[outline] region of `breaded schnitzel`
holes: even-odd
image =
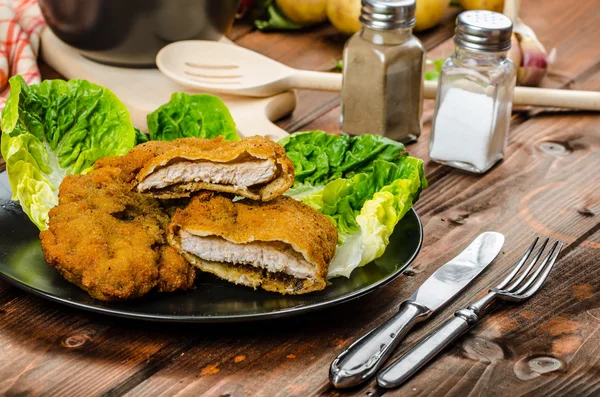
[[[40,234],[45,260],[55,268],[69,281],[79,286],[95,298],[108,301],[132,298],[142,296],[155,287],[163,292],[191,288],[195,277],[195,269],[173,249],[166,244],[165,229],[169,220],[159,202],[151,197],[132,191],[127,176],[119,168],[103,167],[82,175],[67,176],[59,187],[59,204],[49,212],[49,228]]]
[[[224,141],[220,138],[212,139],[184,138],[169,142],[152,141],[135,147],[127,155],[99,160],[94,167],[99,168],[107,166],[119,167],[127,175],[136,175],[137,184],[136,189],[140,192],[148,192],[159,198],[170,198],[189,197],[192,193],[204,190],[232,193],[255,200],[270,200],[282,194],[293,184],[294,178],[293,164],[281,146],[265,137],[253,136],[238,142]]]
[[[202,270],[234,283],[286,294],[301,294],[324,289],[326,285],[325,279],[328,269],[328,264],[334,255],[338,237],[337,230],[331,220],[310,207],[287,196],[282,196],[267,202],[259,202],[246,199],[234,202],[222,196],[206,194],[194,198],[186,208],[177,210],[167,229],[168,242],[193,264]]]
[[[196,266],[234,282],[288,294],[298,294],[324,289],[328,262],[333,256],[337,240],[337,231],[331,221],[313,209],[291,198],[281,196],[294,182],[293,164],[281,146],[266,138],[257,136],[234,142],[212,139],[185,138],[170,142],[152,141],[139,145],[123,156],[100,159],[89,174],[65,177],[60,187],[59,205],[49,212],[49,228],[40,234],[45,259],[68,280],[78,285],[97,299],[118,300],[142,296],[155,287],[162,292],[192,287],[196,270],[185,259],[193,260]],[[175,211],[174,224],[181,223],[182,234],[176,234],[174,225],[170,230],[173,245],[166,244],[165,229]],[[205,190],[236,194],[252,199],[234,203],[230,199]],[[197,227],[208,227],[213,235],[197,235]],[[199,194],[188,207],[174,211],[175,207],[186,205],[191,194]],[[215,255],[206,257],[203,253],[210,251]]]

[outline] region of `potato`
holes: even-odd
[[[276,0],[276,5],[289,20],[300,25],[311,25],[321,23],[327,21],[327,0]]]
[[[504,0],[459,0],[460,5],[467,10],[486,10],[498,12],[502,13],[504,5]]]
[[[414,28],[415,31],[420,31],[428,29],[438,24],[441,20],[449,4],[449,0],[416,0],[416,24]]]
[[[338,29],[341,32],[345,34],[353,34],[360,30],[361,26],[359,19],[361,8],[361,0],[328,0],[327,5],[327,16],[332,25]]]

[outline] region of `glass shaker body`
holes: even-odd
[[[398,141],[407,142],[414,140],[420,135],[423,97],[423,80],[425,60],[425,50],[422,44],[412,33],[412,28],[403,28],[391,30],[377,30],[364,26],[361,30],[349,39],[344,48],[344,63],[340,121],[342,131],[352,135],[375,133]]]
[[[430,143],[430,158],[436,162],[477,173],[487,172],[496,162],[502,159],[507,142],[512,106],[512,97],[516,80],[516,68],[505,52],[486,52],[467,49],[457,45],[455,51],[445,62],[440,73]]]

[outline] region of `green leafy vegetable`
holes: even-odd
[[[293,134],[279,142],[285,149],[288,156],[293,161],[296,172],[296,180],[293,187],[286,193],[330,217],[338,229],[339,239],[336,255],[330,264],[329,277],[349,276],[353,269],[370,262],[383,254],[396,224],[412,206],[427,183],[423,173],[423,161],[402,153],[405,148],[402,144],[377,135],[363,135],[356,137],[329,135],[320,130]]]
[[[135,139],[136,145],[147,142],[149,141],[149,137],[145,133],[141,132],[141,130],[136,127],[134,127],[135,133]]]
[[[15,76],[9,79],[11,90],[2,114],[2,132],[1,151],[5,162],[14,199],[19,200],[23,209],[34,223],[42,230],[46,228],[49,210],[58,203],[58,188],[65,175],[84,173],[91,169],[95,161],[102,157],[124,154],[135,145],[135,132],[126,108],[111,91],[83,80],[47,80],[40,84],[28,86],[21,76]]]
[[[431,65],[435,68],[434,69],[426,71],[425,76],[425,80],[432,81],[437,81],[439,78],[440,73],[445,60],[444,58],[439,58],[441,59],[431,60],[427,59],[426,63],[427,65]]]
[[[339,59],[341,60],[334,60],[334,70],[341,71],[343,71],[343,67],[344,65],[343,60]]]
[[[258,29],[263,31],[274,30],[296,30],[304,28],[305,26],[290,21],[277,7],[273,0],[264,0],[255,6],[258,8],[266,10],[266,15],[263,15],[264,19],[258,19],[254,21],[255,25]]]
[[[203,94],[190,95],[185,93],[173,93],[169,101],[147,116],[150,140],[156,140],[171,141],[175,139],[187,137],[205,138],[210,139],[221,135],[226,140],[236,141],[240,139],[237,133],[233,119],[228,109],[221,99],[213,95]]]

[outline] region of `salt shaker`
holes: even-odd
[[[421,123],[425,50],[422,44],[411,32],[415,22],[415,0],[363,0],[360,19],[362,26],[361,30],[349,39],[344,48],[344,59],[343,82],[341,96],[341,131],[353,135],[372,133],[379,134],[395,140],[405,142],[416,140],[421,131]]]
[[[466,11],[458,15],[454,40],[455,44],[455,51],[445,62],[440,72],[430,143],[430,158],[436,162],[477,173],[487,172],[496,162],[502,159],[507,142],[512,105],[512,96],[516,80],[516,67],[506,56],[511,44],[512,21],[503,14],[487,11]]]

